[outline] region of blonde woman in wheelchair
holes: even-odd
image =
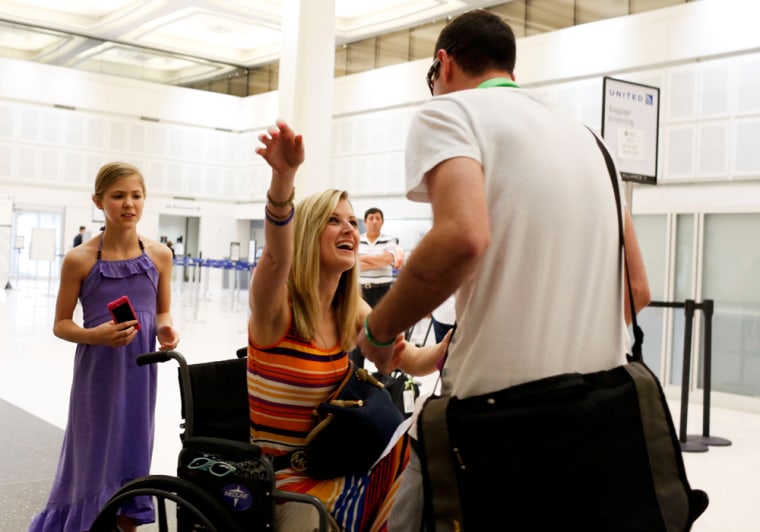
[[[346,191],[328,190],[308,197],[295,206],[294,174],[304,159],[303,139],[282,121],[258,138],[263,145],[256,150],[273,169],[265,210],[265,248],[251,281],[248,359],[248,384],[252,443],[259,445],[275,466],[278,489],[315,495],[323,501],[333,519],[334,529],[350,531],[383,530],[398,488],[400,476],[409,458],[408,437],[402,436],[375,466],[361,474],[324,480],[311,479],[292,458],[305,447],[305,438],[316,424],[313,408],[331,394],[346,373],[349,362],[348,354],[371,307],[362,299],[358,279],[357,253],[359,242],[358,222]],[[275,506],[275,526],[280,531],[314,530],[317,511],[306,505],[291,502]],[[420,349],[399,338],[395,342],[397,352],[431,352],[430,356],[442,356],[445,343]]]

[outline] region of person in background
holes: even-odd
[[[445,336],[454,326],[456,319],[455,297],[453,293],[440,305],[433,310],[431,315],[433,331],[435,336],[436,342],[442,341]]]
[[[394,279],[394,274],[393,270],[397,261],[397,239],[380,233],[384,222],[383,212],[379,208],[371,207],[364,212],[364,221],[367,231],[360,236],[359,252],[360,275],[359,279],[363,298],[371,307],[375,306],[391,287]],[[360,349],[356,348],[350,353],[350,358],[358,368],[363,368],[366,363]]]
[[[85,232],[86,232],[86,228],[85,226],[81,226],[80,225],[78,234],[74,236],[73,243],[73,247],[76,247],[82,244]]]
[[[167,240],[166,244],[169,249],[171,250],[172,258],[174,259],[176,255],[175,252],[172,241]]]
[[[346,192],[332,189],[312,195],[293,205],[295,172],[304,159],[303,139],[281,120],[258,138],[263,145],[256,150],[273,169],[265,210],[265,246],[251,280],[247,377],[250,409],[251,442],[260,446],[275,468],[277,489],[314,495],[321,499],[340,530],[350,532],[383,530],[408,456],[408,438],[402,435],[374,468],[363,474],[324,480],[311,479],[293,459],[306,445],[306,437],[316,425],[315,408],[335,390],[349,368],[348,350],[353,349],[356,335],[371,307],[360,297],[357,254],[359,245],[358,222]],[[293,532],[315,530],[316,511],[308,505],[290,502],[275,506],[275,530]],[[445,351],[445,343],[420,349],[400,338],[395,341],[399,355],[415,360],[411,353],[439,359]]]
[[[433,226],[416,247],[388,293],[369,314],[356,340],[363,354],[383,372],[411,363],[395,356],[391,347],[394,337],[432,311],[456,291],[457,323],[442,370],[442,395],[467,398],[558,374],[606,370],[623,364],[629,340],[626,328],[628,304],[621,273],[617,210],[605,160],[592,131],[514,82],[515,38],[511,28],[497,16],[484,10],[473,10],[451,20],[437,38],[427,83],[434,97],[423,103],[411,123],[406,146],[407,198],[432,203]],[[413,454],[388,528],[394,530],[420,530],[422,492],[419,462]],[[624,217],[625,250],[636,312],[649,303],[649,288],[631,217],[626,209]],[[494,507],[494,522],[505,516],[503,509]],[[568,523],[568,528],[581,529],[589,523]],[[484,440],[483,453],[492,451]]]
[[[395,257],[394,261],[393,268],[396,271],[400,270],[403,265],[405,254],[404,248],[400,246],[399,239],[395,237]]]
[[[383,212],[378,208],[373,207],[366,210],[364,217],[364,221],[367,231],[360,236],[359,250],[360,276],[359,281],[362,288],[362,298],[373,308],[389,290],[393,282],[393,268],[396,261],[396,239],[383,234],[381,230],[384,223]]]
[[[92,201],[106,216],[103,232],[69,251],[63,261],[53,331],[57,337],[77,344],[67,423],[57,472],[46,507],[30,524],[30,532],[79,532],[88,529],[102,506],[126,482],[149,474],[153,443],[157,369],[155,365],[139,366],[135,362],[138,354],[154,351],[157,338],[162,350],[174,349],[180,341],[170,314],[171,253],[165,245],[137,234],[137,225],[143,213],[146,191],[143,176],[137,168],[126,163],[114,162],[102,167],[97,174]],[[138,497],[126,505],[118,519],[119,531],[135,531],[137,525],[155,521],[151,497]],[[124,295],[128,296],[136,314],[136,319],[116,324],[109,313],[108,303]],[[76,323],[73,317],[78,298],[82,305],[83,324]]]

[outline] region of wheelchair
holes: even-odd
[[[297,502],[314,506],[319,517],[319,531],[328,531],[328,515],[325,506],[317,497],[278,490],[275,486],[275,474],[272,464],[259,447],[249,443],[249,422],[245,348],[240,348],[235,359],[188,365],[183,356],[177,351],[152,352],[138,356],[137,364],[144,365],[175,360],[178,366],[183,421],[181,434],[182,446],[178,461],[178,476],[151,475],[133,480],[122,486],[106,503],[95,518],[90,532],[113,532],[118,530],[116,521],[121,508],[127,503],[136,503],[135,497],[151,497],[156,509],[156,522],[159,532],[174,530],[182,532],[244,532],[273,530],[273,510],[276,502]]]

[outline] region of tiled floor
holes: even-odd
[[[21,279],[0,294],[0,421],[0,532],[24,532],[33,516],[44,505],[54,474],[66,419],[74,346],[54,337],[51,332],[56,285],[45,280],[36,282]],[[715,407],[711,411],[711,433],[732,440],[729,447],[712,447],[707,453],[685,453],[685,461],[692,485],[706,490],[711,498],[710,507],[693,529],[697,532],[748,532],[760,530],[760,415]],[[175,286],[173,314],[182,339],[178,349],[191,363],[228,358],[246,342],[246,293],[203,288],[204,293],[195,285]],[[174,475],[179,446],[180,407],[175,365],[171,363],[160,366],[156,437],[153,472]],[[701,433],[701,406],[692,405],[689,416],[689,433]],[[429,388],[433,382],[426,378],[422,387]],[[674,415],[678,415],[678,404],[672,404]]]

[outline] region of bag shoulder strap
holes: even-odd
[[[627,258],[625,253],[623,216],[620,197],[620,192],[618,184],[617,172],[609,152],[604,144],[594,131],[588,128],[591,131],[604,158],[612,184],[618,218],[618,229],[620,244],[622,249],[623,259],[622,263],[625,274],[631,315],[634,338],[634,344],[631,349],[632,354],[627,356],[629,361],[643,361],[642,351],[641,347],[643,340],[643,331],[639,326],[637,320],[631,284],[629,271],[627,267]]]
[[[424,529],[442,532],[453,532],[461,530],[463,521],[456,468],[450,440],[447,412],[451,396],[430,396],[425,402],[418,419],[418,436],[419,440],[418,453],[423,474],[424,509],[423,513]]]

